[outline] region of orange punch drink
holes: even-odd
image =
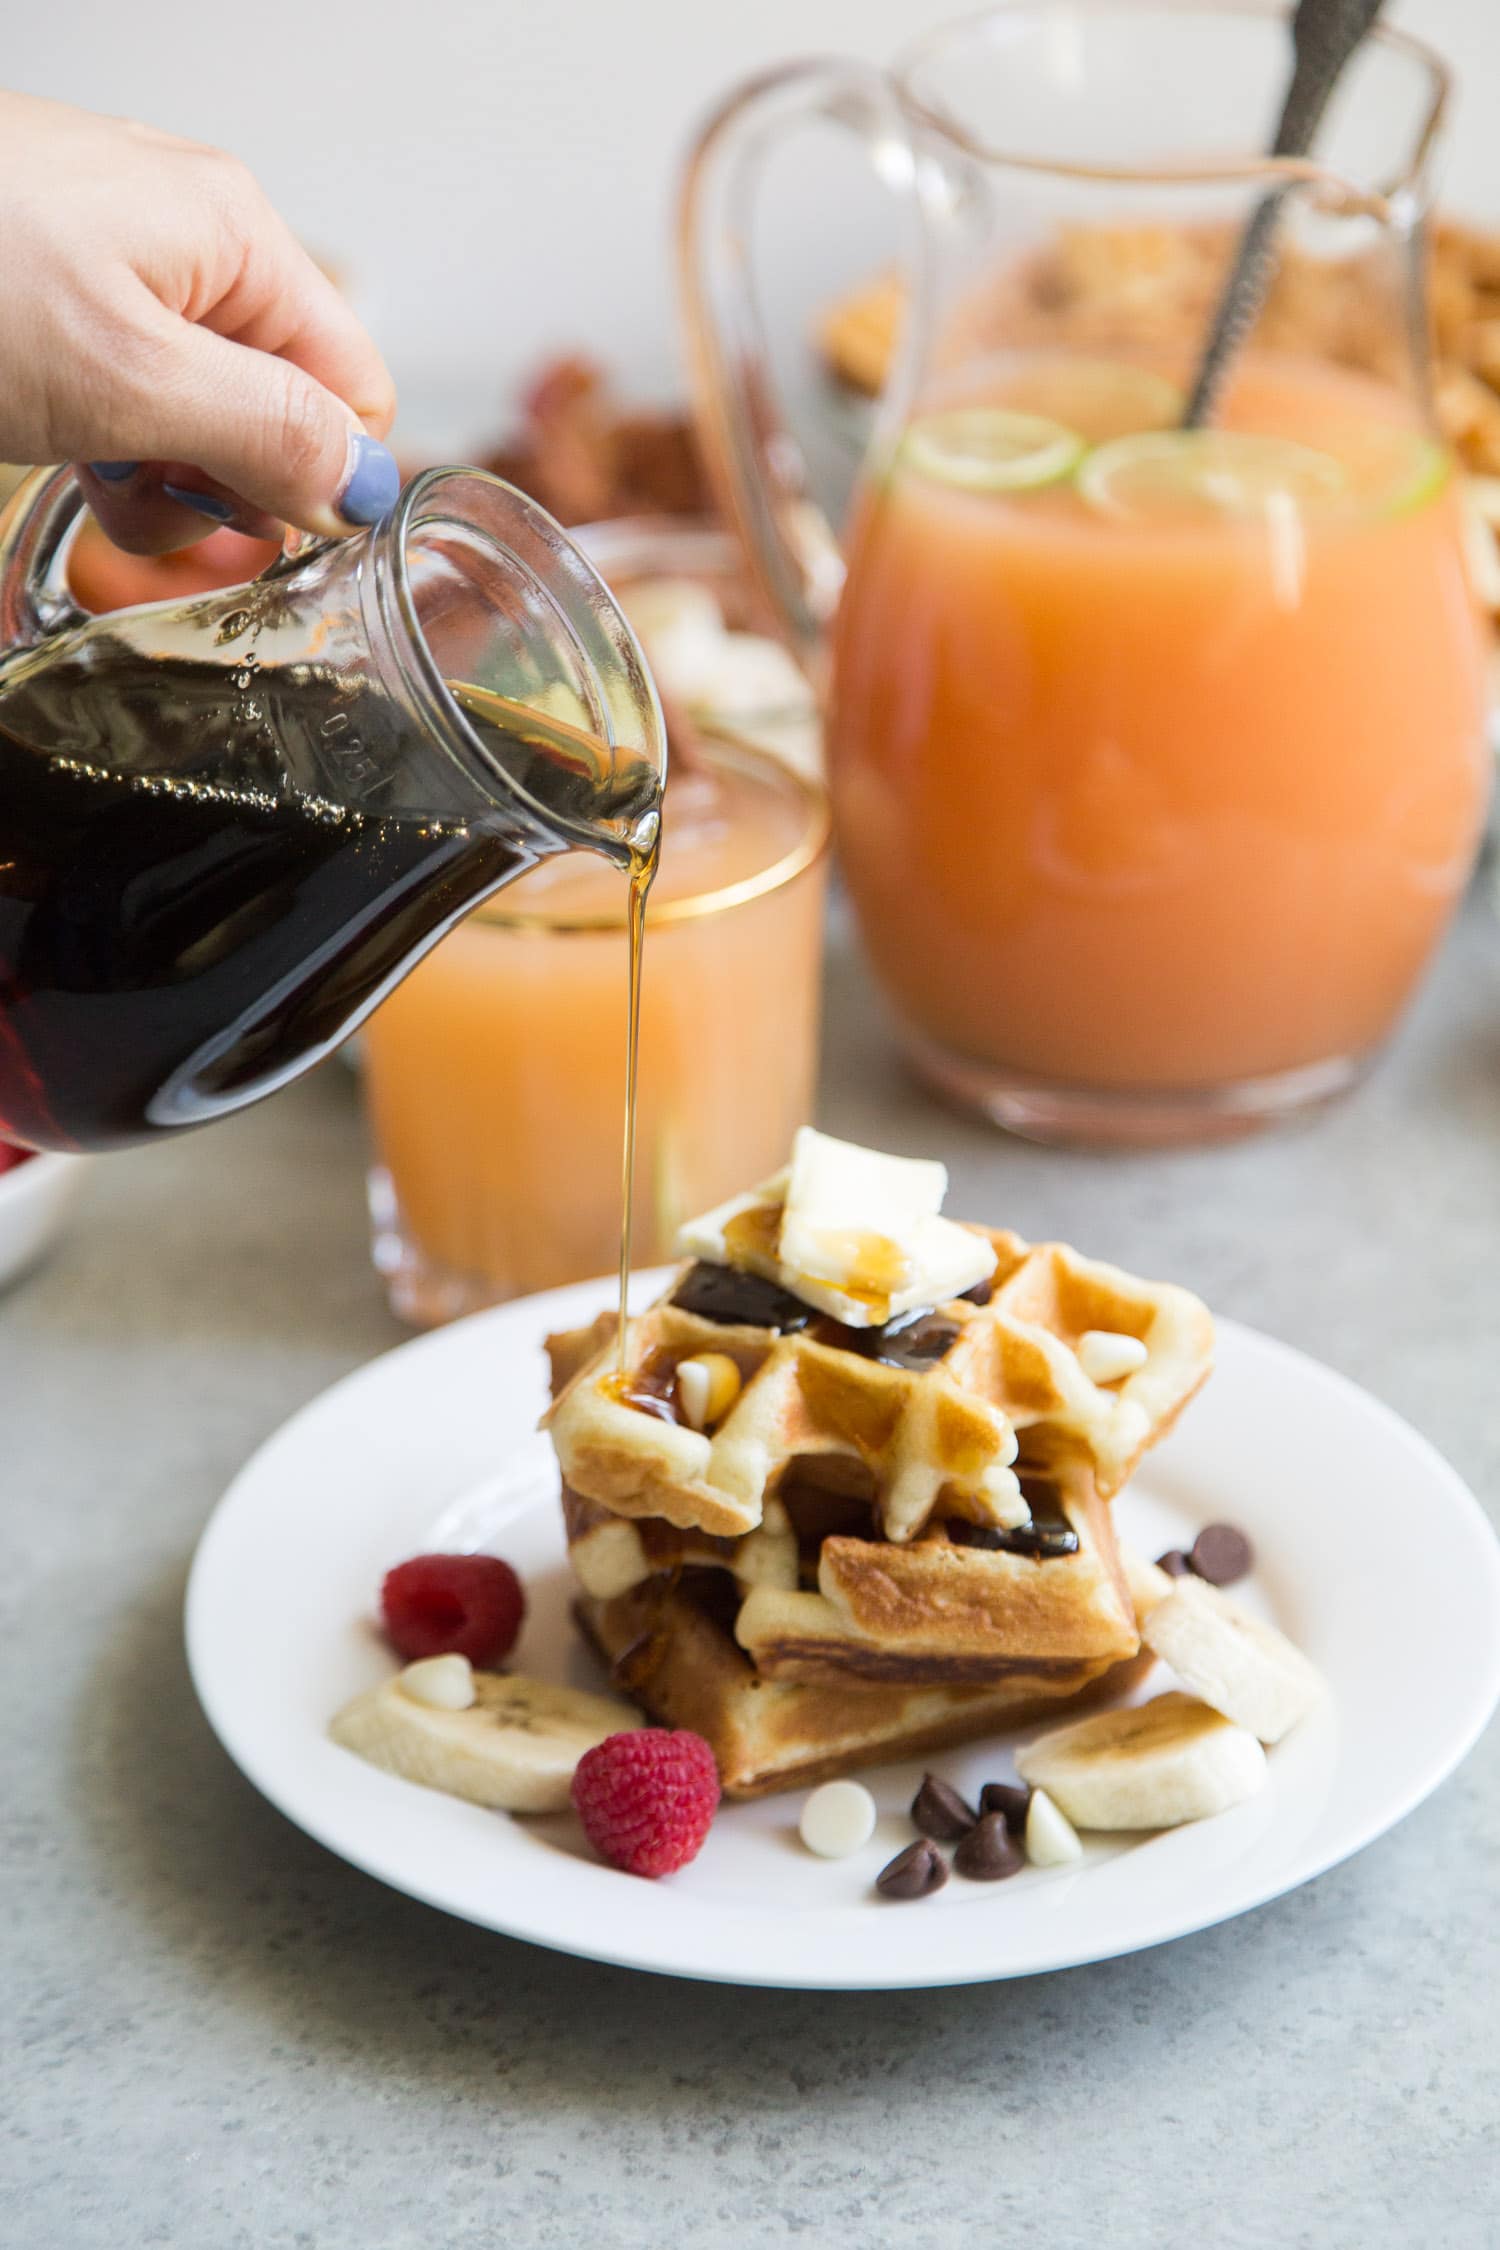
[[[919,410],[855,505],[847,585],[836,626],[830,760],[841,857],[873,962],[927,1074],[1021,1129],[1127,1139],[1212,1130],[1215,1104],[1240,1124],[1345,1085],[1390,1030],[1439,940],[1474,863],[1487,791],[1483,659],[1450,467],[1406,398],[1371,378],[1295,357],[1245,356],[1213,429],[1181,431],[1179,386],[1158,366],[1044,352],[998,358]]]
[[[398,1313],[426,1324],[498,1299],[609,1271],[620,1254],[620,1138],[625,1082],[627,931],[618,873],[577,853],[544,863],[447,936],[376,1012],[365,1032],[366,1087],[375,1158],[370,1185],[376,1256]],[[642,983],[633,1252],[641,1266],[670,1255],[679,1223],[776,1169],[811,1106],[816,1063],[827,825],[823,791],[769,754],[725,738],[706,737],[673,765],[665,800],[660,868],[648,902]]]

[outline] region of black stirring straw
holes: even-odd
[[[1300,0],[1290,21],[1295,63],[1270,154],[1277,157],[1302,157],[1308,152],[1342,71],[1373,25],[1384,0]],[[1199,428],[1211,418],[1231,362],[1258,315],[1270,283],[1274,259],[1274,237],[1286,188],[1277,188],[1261,200],[1244,229],[1230,276],[1222,293],[1182,424],[1185,429]]]

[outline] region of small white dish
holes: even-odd
[[[18,1279],[41,1259],[63,1226],[80,1189],[87,1164],[86,1158],[60,1153],[36,1154],[0,1174],[0,1289]]]
[[[1308,1880],[1375,1839],[1440,1783],[1472,1746],[1500,1694],[1500,1548],[1474,1497],[1426,1441],[1370,1395],[1300,1353],[1225,1321],[1215,1377],[1118,1503],[1121,1534],[1151,1556],[1223,1518],[1251,1534],[1259,1563],[1243,1597],[1279,1622],[1324,1671],[1329,1703],[1270,1753],[1269,1783],[1255,1799],[1211,1820],[1150,1837],[1087,1837],[1082,1861],[991,1885],[954,1880],[924,1902],[893,1905],[872,1892],[874,1875],[914,1835],[906,1815],[921,1766],[895,1765],[863,1773],[880,1813],[870,1843],[845,1860],[816,1859],[797,1839],[803,1791],[722,1809],[698,1861],[656,1884],[615,1873],[593,1860],[571,1815],[512,1820],[379,1773],[325,1737],[332,1712],[395,1665],[372,1619],[379,1581],[389,1565],[423,1548],[493,1546],[521,1571],[530,1602],[517,1668],[599,1686],[600,1675],[575,1633],[549,1444],[534,1431],[547,1391],[542,1339],[608,1304],[612,1285],[595,1281],[494,1309],[397,1349],[314,1400],[257,1453],[222,1500],[199,1545],[187,1601],[191,1673],[210,1722],[239,1767],[287,1816],[339,1855],[408,1894],[495,1930],[593,1958],[686,1976],[789,1987],[866,1989],[958,1984],[1066,1967],[1153,1945],[1248,1910]],[[1008,1743],[997,1741],[935,1756],[932,1764],[965,1792],[1012,1773]],[[639,1275],[637,1302],[647,1301],[661,1276]]]

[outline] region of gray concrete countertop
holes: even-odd
[[[98,1167],[81,1221],[49,1267],[0,1302],[4,1786],[0,1794],[5,2036],[0,2043],[0,2239],[23,2250],[457,2250],[852,2242],[1292,2250],[1491,2250],[1500,2236],[1496,2118],[1500,1729],[1431,1802],[1353,1862],[1244,1919],[1140,1956],[1019,1983],[903,1995],[791,1995],[648,1979],[505,1942],[389,1893],[295,1832],[240,1779],[205,1728],[184,1673],[179,1606],[193,1541],[237,1465],[293,1408],[398,1337],[366,1263],[355,1089],[331,1071],[232,1125]],[[1396,1049],[1357,1101],[1308,1128],[1214,1153],[1108,1160],[1039,1153],[934,1108],[894,1067],[880,1014],[844,950],[833,958],[822,1122],[850,1136],[949,1160],[952,1205],[1188,1281],[1215,1305],[1328,1359],[1416,1421],[1493,1507],[1500,1486],[1500,927],[1475,905]],[[1371,1617],[1400,1665],[1402,1619]]]

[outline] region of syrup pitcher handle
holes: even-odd
[[[808,493],[802,455],[781,408],[750,260],[750,222],[765,160],[790,129],[820,118],[850,129],[863,141],[877,174],[902,195],[914,237],[919,224],[912,143],[891,82],[881,70],[849,60],[814,60],[767,73],[732,96],[708,122],[690,155],[679,206],[679,281],[698,434],[719,504],[739,536],[760,585],[792,646],[816,680],[823,676],[825,635],[843,587],[844,563],[827,518]]]
[[[66,556],[74,526],[87,509],[87,500],[70,468],[35,470],[24,480],[0,512],[0,661],[14,649],[34,647],[54,633],[86,622],[89,614],[75,601],[68,588],[65,573]]]

